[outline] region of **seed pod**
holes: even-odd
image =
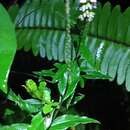
[[[30,79],[26,81],[26,88],[29,93],[31,92],[32,93],[36,91],[37,90],[37,86],[35,82],[31,79]]]

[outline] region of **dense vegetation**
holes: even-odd
[[[104,6],[99,5],[95,9],[95,3],[85,2],[87,3],[80,3],[79,0],[67,0],[63,1],[59,0],[50,1],[46,0],[27,0],[20,8],[17,4],[13,4],[8,10],[8,14],[2,5],[0,5],[0,15],[3,19],[0,19],[0,59],[4,60],[0,64],[0,88],[9,100],[15,102],[18,107],[22,110],[25,116],[20,121],[16,122],[11,119],[7,118],[8,122],[5,126],[1,124],[1,130],[11,129],[17,130],[21,129],[26,130],[47,130],[65,130],[71,127],[74,127],[80,124],[89,123],[100,123],[96,120],[85,116],[81,116],[73,109],[72,111],[73,106],[86,96],[80,92],[79,85],[82,89],[85,86],[88,79],[108,79],[112,82],[117,76],[117,83],[120,85],[125,82],[125,87],[122,85],[125,92],[130,90],[130,69],[129,60],[130,54],[129,49],[130,33],[129,29],[130,25],[130,8],[128,8],[122,13],[120,6],[115,6],[114,9],[108,1]],[[15,94],[7,84],[9,72],[15,56],[16,51],[23,49],[25,52],[32,51],[33,56],[39,56],[53,62],[52,66],[48,66],[48,68],[33,72],[30,74],[25,73],[26,75],[30,75],[30,77],[24,81],[21,88],[27,91],[29,95],[27,97],[30,99],[24,99],[19,95]],[[14,116],[14,111],[7,108],[4,116]],[[97,124],[95,129],[99,129]],[[84,126],[80,126],[80,129]],[[11,20],[9,17],[10,14]]]

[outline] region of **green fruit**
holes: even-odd
[[[46,82],[44,81],[42,81],[39,83],[38,90],[42,92],[42,90],[43,92],[46,86]]]
[[[29,92],[35,92],[37,90],[37,86],[35,82],[31,79],[30,79],[26,81],[26,87]]]
[[[39,84],[39,87],[41,87],[45,88],[46,86],[46,82],[45,81],[41,81]]]

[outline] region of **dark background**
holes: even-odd
[[[116,81],[112,82],[101,80],[88,80],[86,83],[86,88],[79,90],[86,95],[86,98],[77,105],[77,110],[82,112],[91,117],[98,119],[102,124],[102,129],[105,130],[126,130],[130,129],[130,94],[125,90],[125,86],[117,86]],[[47,68],[50,68],[54,62],[55,61],[49,61],[46,59],[41,59],[39,56],[35,57],[33,56],[31,51],[29,52],[18,51],[16,55],[14,60],[9,78],[9,86],[17,93],[18,93],[24,98],[28,97],[28,95],[25,90],[20,86],[24,84],[26,79],[32,78],[32,79],[36,80],[35,78],[30,75],[29,74],[33,71],[39,70]],[[118,4],[121,6],[123,12],[129,5],[130,7],[130,1],[128,0],[109,0],[112,4],[114,6]],[[7,8],[12,4],[16,2],[18,2],[20,5],[25,1],[21,0],[1,0],[2,4]],[[0,104],[3,108],[8,106],[9,105],[3,95],[2,94],[3,98],[1,100]],[[103,5],[107,0],[100,0],[100,1]],[[2,116],[2,112],[0,109],[0,113]],[[53,89],[54,94],[56,90]]]

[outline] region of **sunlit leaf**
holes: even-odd
[[[44,118],[43,118],[41,113],[38,113],[38,114],[34,116],[31,122],[31,124],[28,128],[27,130],[46,130],[44,120]]]
[[[16,123],[18,124],[14,124],[7,126],[0,126],[0,130],[27,130],[27,127],[30,125],[22,123]]]
[[[61,116],[56,118],[53,122],[50,129],[48,130],[66,130],[68,128],[73,127],[80,124],[95,123],[100,123],[98,121],[91,118],[82,116],[82,117],[75,115],[63,115]]]
[[[7,82],[10,69],[11,65],[13,61],[16,50],[16,39],[14,26],[11,21],[11,19],[10,19],[8,14],[2,5],[0,3],[0,18],[1,16],[0,21],[0,60],[1,58],[2,62],[0,62],[0,88],[3,92],[7,92]]]
[[[64,95],[66,90],[68,77],[67,69],[67,65],[65,64],[55,64],[55,65],[58,69],[54,76],[53,81],[54,82],[58,82],[58,87],[59,91],[62,96]]]
[[[39,100],[33,99],[23,100],[19,95],[17,96],[11,89],[8,96],[8,99],[16,103],[21,109],[31,113],[38,112],[41,108],[41,104]]]
[[[76,88],[79,81],[80,73],[80,69],[77,64],[76,62],[71,62],[68,66],[68,74],[69,72],[68,77],[68,85],[64,98],[65,101],[71,94],[73,94]]]

